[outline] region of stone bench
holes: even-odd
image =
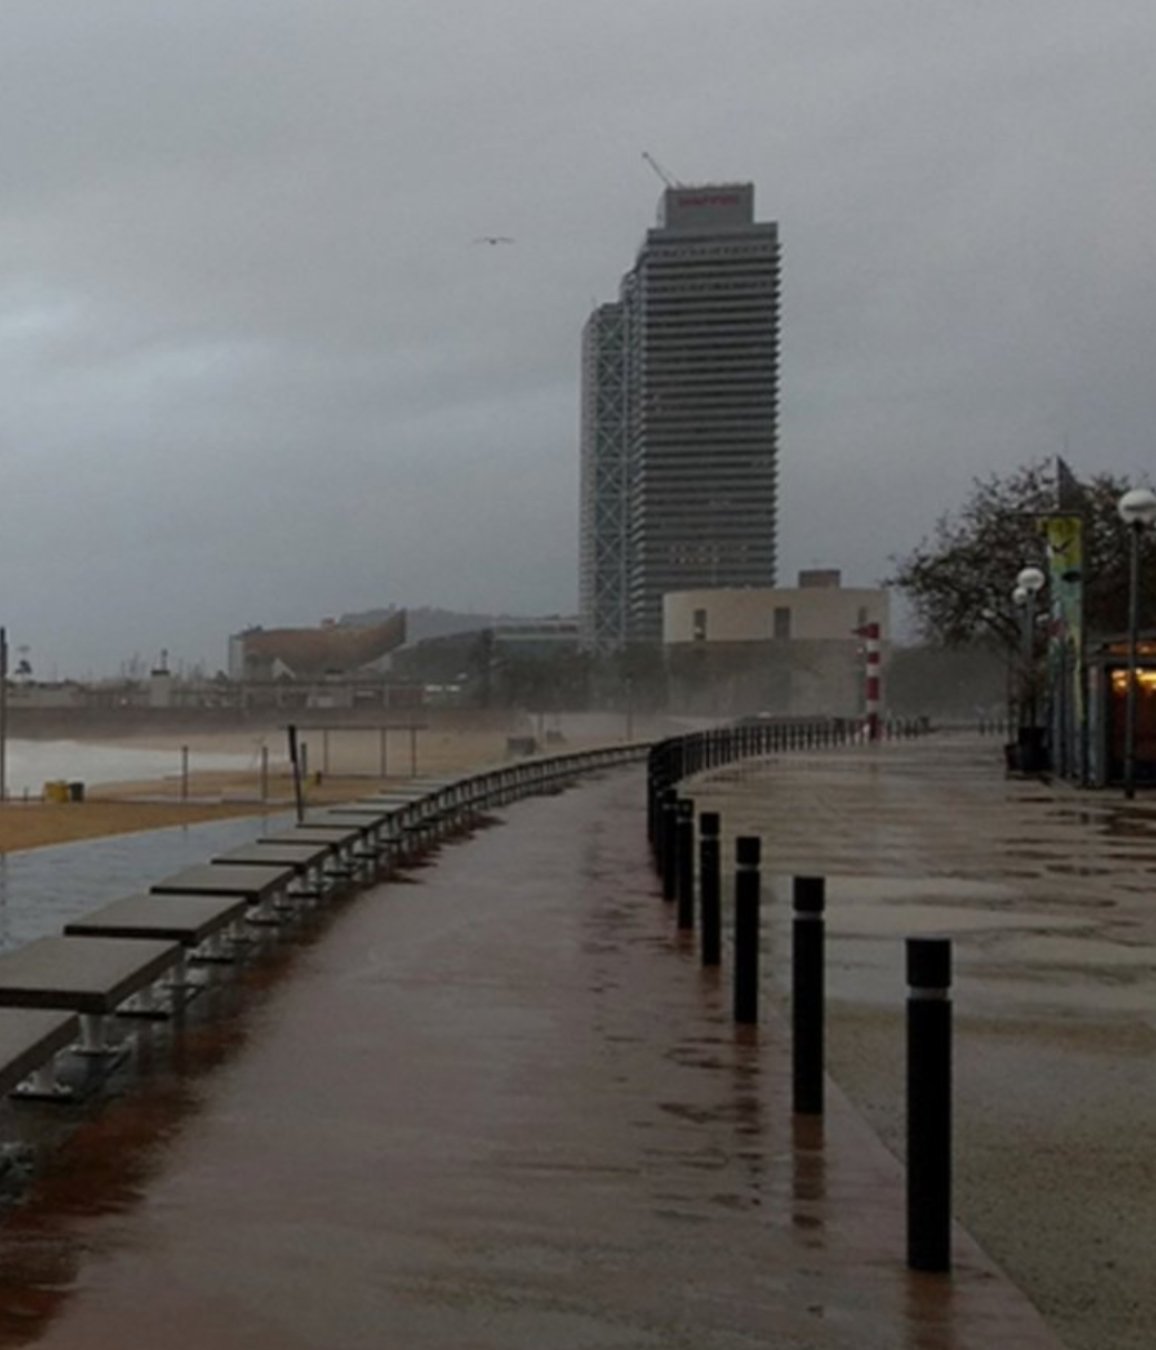
[[[365,879],[369,870],[366,864],[375,861],[375,854],[368,860],[366,855],[373,841],[373,827],[362,817],[339,818],[326,811],[317,811],[316,815],[309,815],[292,831],[275,837],[279,841],[289,840],[290,834],[299,841],[306,837],[311,842],[319,842],[328,838],[340,841],[340,861],[337,875],[356,880]],[[262,837],[262,842],[268,842],[270,837]]]
[[[180,943],[156,940],[64,936],[40,938],[16,950],[0,954],[0,1007],[63,1009],[80,1015],[81,1053],[107,1054],[103,1022],[129,999],[147,990],[167,971],[181,964],[183,950]]]
[[[295,874],[293,866],[223,865],[210,863],[190,867],[163,879],[150,888],[150,893],[156,895],[171,894],[243,898],[255,912],[254,917],[257,922],[274,922],[278,902],[284,902]]]
[[[0,1008],[0,1095],[16,1091],[18,1095],[57,1097],[64,1094],[56,1082],[54,1063],[56,1055],[75,1042],[80,1024],[75,1013],[48,1009]],[[22,1092],[19,1085],[31,1078],[29,1086]]]
[[[213,866],[283,866],[292,868],[295,879],[289,894],[301,898],[319,900],[328,893],[331,883],[325,872],[326,861],[332,857],[332,850],[327,844],[312,844],[307,842],[273,843],[259,841],[238,847],[211,859]]]
[[[406,825],[421,814],[425,806],[426,798],[398,800],[371,797],[338,805],[325,814],[331,818],[373,821],[374,825],[374,840],[380,846],[399,836]]]
[[[305,825],[344,825],[351,829],[361,830],[361,838],[353,854],[365,867],[365,880],[372,880],[375,872],[389,854],[389,836],[394,814],[380,806],[360,808],[354,807],[334,806],[331,810],[321,811],[315,815],[305,817]]]
[[[327,864],[328,872],[337,878],[347,879],[356,877],[360,871],[360,862],[355,856],[363,836],[362,829],[347,824],[338,825],[331,822],[327,824],[301,825],[274,835],[261,837],[257,842],[261,844],[308,844],[328,847],[331,851]]]
[[[191,954],[202,953],[207,959],[222,960],[220,941],[225,933],[243,920],[249,903],[244,897],[141,893],[124,897],[67,924],[64,929],[65,936],[122,938],[177,942]]]

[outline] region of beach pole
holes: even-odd
[[[298,824],[302,823],[304,816],[304,805],[301,778],[301,770],[298,754],[297,726],[291,724],[287,727],[289,755],[291,764],[296,808],[296,815]]]

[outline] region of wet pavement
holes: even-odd
[[[293,822],[292,812],[280,812],[108,837],[11,853],[0,853],[0,952],[44,936],[58,934],[66,923],[98,907],[102,903],[151,886],[165,876],[184,867],[205,862],[214,855],[253,840],[269,828],[281,828]]]
[[[736,832],[761,835],[766,869],[765,946],[780,1000],[785,996],[792,874],[823,873],[828,879],[828,1064],[835,1077],[895,1153],[904,1150],[903,939],[906,935],[947,934],[954,944],[956,1212],[1075,1350],[1146,1350],[1156,1342],[1156,914],[1156,802],[1145,793],[1129,805],[1116,793],[1004,777],[998,744],[990,740],[947,737],[881,746],[874,751],[803,754],[726,770],[695,790],[699,809],[720,809],[725,825],[724,857]]]
[[[0,1345],[108,1348],[150,1343],[178,1350],[382,1350],[492,1350],[807,1347],[811,1350],[981,1350],[1055,1346],[1033,1308],[961,1231],[952,1278],[910,1275],[903,1265],[902,1171],[836,1089],[822,1127],[792,1119],[783,1029],[773,1016],[756,1033],[732,1029],[726,985],[700,971],[692,948],[679,942],[646,863],[641,774],[630,771],[561,795],[513,805],[499,825],[449,847],[407,879],[366,891],[252,970],[227,1008],[143,1058],[134,1090],[92,1112],[0,1225]]]

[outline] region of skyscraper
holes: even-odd
[[[622,280],[619,301],[594,310],[584,336],[582,457],[583,487],[581,612],[585,645],[603,650],[629,640],[659,640],[663,593],[676,590],[774,584],[776,557],[776,484],[779,324],[779,249],[777,224],[755,222],[753,184],[669,188],[664,192],[657,226],[648,231],[632,269]]]
[[[580,523],[581,559],[580,582],[580,641],[585,649],[601,653],[621,648],[628,636],[629,562],[629,503],[626,326],[625,306],[620,302],[599,305],[589,318],[583,332],[582,365]]]

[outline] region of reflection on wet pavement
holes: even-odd
[[[0,950],[10,949],[42,936],[59,933],[67,922],[109,900],[146,888],[169,873],[210,859],[213,855],[259,837],[267,829],[290,824],[292,817],[282,813],[189,825],[4,854],[0,852]]]
[[[731,1028],[727,987],[678,942],[645,858],[640,775],[630,774],[561,797],[519,803],[506,825],[444,852],[412,885],[377,887],[343,909],[315,940],[293,948],[285,973],[221,1023],[230,1045],[193,1041],[189,1072],[171,1069],[85,1126],[0,1234],[0,1255],[13,1259],[1,1294],[0,1343],[94,1350],[146,1343],[177,1350],[374,1350],[395,1345],[414,1350],[541,1350],[545,1347],[849,1350],[1053,1345],[1033,1312],[961,1233],[953,1282],[909,1276],[902,1266],[902,1191],[897,1166],[835,1089],[823,1127],[791,1121],[784,1034],[773,1016],[756,1030]]]
[[[1156,1212],[1150,1202],[1156,1125],[1156,799],[1124,804],[1116,794],[1006,779],[995,743],[946,737],[923,743],[882,745],[866,754],[835,751],[786,756],[747,766],[728,782],[706,776],[687,788],[698,809],[722,812],[724,860],[732,856],[734,835],[756,833],[764,841],[767,955],[789,943],[791,876],[818,873],[828,877],[827,966],[829,1063],[891,1147],[903,1149],[902,1012],[905,984],[903,938],[936,933],[953,938],[957,1037],[956,1123],[959,1213],[1045,1310],[1071,1346],[1083,1350],[1147,1350],[1156,1312],[1150,1253],[1156,1241]]]

